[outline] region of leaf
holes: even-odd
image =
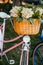
[[[22,19],[26,22],[29,21],[25,18]]]
[[[40,12],[38,11],[36,12],[35,13],[35,17],[38,18],[40,17]]]
[[[34,22],[33,18],[30,18],[29,20],[32,25]]]
[[[15,19],[19,22],[23,19],[19,17],[18,17]]]

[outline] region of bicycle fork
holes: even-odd
[[[21,54],[20,65],[28,65],[29,55],[29,50],[30,46],[29,48],[30,44],[30,37],[28,36],[24,36],[23,38],[24,44],[22,46],[22,50]],[[29,45],[28,43],[29,41]]]

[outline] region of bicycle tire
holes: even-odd
[[[27,51],[24,51],[23,53],[22,64],[20,65],[27,65],[27,61],[26,63],[27,59]]]
[[[33,54],[33,65],[43,65],[43,41],[41,42],[39,42],[34,49]]]

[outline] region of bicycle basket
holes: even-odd
[[[23,20],[19,22],[14,19],[14,28],[15,32],[17,32],[19,34],[25,35],[24,34],[34,35],[38,33],[40,28],[40,24],[38,19],[34,19],[34,23],[32,25],[31,23],[27,21],[28,22],[23,21]]]

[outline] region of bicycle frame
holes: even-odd
[[[29,45],[27,43],[30,42],[30,37],[29,36],[25,36],[23,37],[23,35],[21,35],[16,38],[13,39],[8,41],[4,41],[4,32],[5,32],[5,18],[3,23],[3,28],[2,29],[0,29],[0,32],[1,30],[4,30],[0,33],[3,34],[1,35],[2,36],[2,39],[0,39],[0,42],[3,44],[4,42],[11,42],[16,40],[19,39],[20,37],[23,37],[23,41],[13,46],[10,48],[4,51],[2,51],[2,53],[0,55],[2,55],[2,56],[5,55],[6,53],[14,49],[14,48],[18,47],[19,45],[23,44],[23,49],[22,49],[23,53],[26,52],[25,56],[26,55],[26,64],[25,65],[28,65],[28,49],[30,44]],[[24,64],[22,64],[23,61],[22,61],[22,59],[20,59],[20,65],[24,65]],[[2,49],[0,48],[1,50],[3,50],[3,45],[2,45]],[[24,56],[22,56],[22,54],[21,54],[21,58],[23,58]],[[3,35],[3,36],[2,35]],[[24,43],[24,44],[23,43]],[[22,62],[21,61],[22,61]]]
[[[23,43],[23,41],[18,44],[17,44],[14,46],[13,46],[7,50],[5,51],[3,51],[3,44],[4,42],[6,42],[4,43],[8,42],[6,43],[15,41],[24,35],[21,35],[11,40],[6,41],[4,41],[4,37],[5,27],[5,20],[6,20],[5,18],[2,26],[4,27],[1,29],[0,28],[0,35],[1,37],[2,35],[2,39],[0,36],[0,43],[1,45],[2,44],[1,46],[0,44],[0,49],[1,49],[2,53],[2,54],[0,52],[0,55],[4,55],[6,53],[10,51]],[[1,25],[0,27],[1,28]]]

